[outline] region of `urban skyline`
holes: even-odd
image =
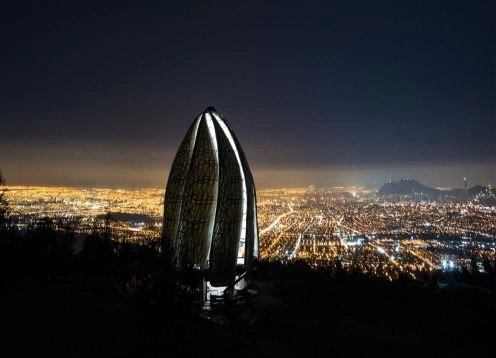
[[[481,270],[484,257],[491,260],[496,259],[496,209],[482,203],[479,198],[474,197],[467,201],[431,201],[414,196],[382,198],[375,192],[362,187],[342,187],[338,188],[303,188],[258,190],[258,223],[260,235],[260,259],[266,261],[284,261],[293,262],[301,258],[315,268],[327,268],[340,258],[346,269],[356,268],[361,272],[384,277],[390,280],[397,278],[399,273],[405,271],[416,280],[421,278],[422,273],[438,270],[455,271],[471,266],[471,258],[476,257]],[[154,242],[161,236],[164,201],[163,189],[120,190],[31,187],[10,187],[5,194],[11,206],[11,218],[21,232],[49,217],[58,231],[74,230],[77,236],[82,238],[95,230],[95,225],[101,228],[105,215],[110,212],[112,237],[117,242]],[[74,250],[78,253],[82,248],[82,242],[76,239]]]

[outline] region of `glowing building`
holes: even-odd
[[[258,258],[258,233],[255,189],[252,176],[245,156],[237,139],[229,123],[213,107],[209,107],[194,120],[181,144],[173,162],[167,184],[164,206],[163,241],[171,259],[172,265],[178,270],[198,270],[203,273],[208,285],[217,287],[234,285],[238,279],[251,269],[254,258]]]

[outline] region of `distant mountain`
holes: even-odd
[[[433,199],[437,199],[441,193],[441,190],[433,188],[428,187],[420,183],[413,179],[400,179],[402,180],[386,183],[379,189],[378,193],[380,196],[393,195],[415,195],[422,196],[424,195]]]
[[[488,189],[487,187],[480,185],[476,185],[468,189],[468,196],[470,197],[487,193]]]
[[[386,183],[379,189],[378,194],[380,196],[397,195],[406,195],[420,197],[425,197],[431,200],[435,200],[439,199],[446,200],[467,200],[467,193],[469,199],[476,199],[489,205],[494,205],[496,202],[496,190],[482,185],[478,185],[468,188],[467,192],[461,188],[457,188],[446,190],[442,190],[426,186],[413,179],[400,179],[402,180]]]

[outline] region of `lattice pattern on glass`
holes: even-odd
[[[169,245],[174,265],[178,268],[188,268],[209,269],[209,276],[213,285],[226,285],[234,281],[236,273],[236,266],[244,266],[247,271],[251,268],[253,256],[258,258],[258,232],[256,212],[256,198],[253,180],[246,158],[229,124],[222,115],[210,107],[197,118],[190,128],[177,153],[172,166],[165,195],[163,240]]]

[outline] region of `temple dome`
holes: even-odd
[[[170,254],[174,267],[178,269],[191,269],[208,270],[209,281],[215,286],[229,285],[235,280],[237,269],[251,270],[253,258],[258,258],[258,232],[256,206],[256,194],[252,176],[244,153],[230,125],[213,107],[209,107],[194,120],[180,146],[173,162],[167,184],[164,206],[163,241]]]

